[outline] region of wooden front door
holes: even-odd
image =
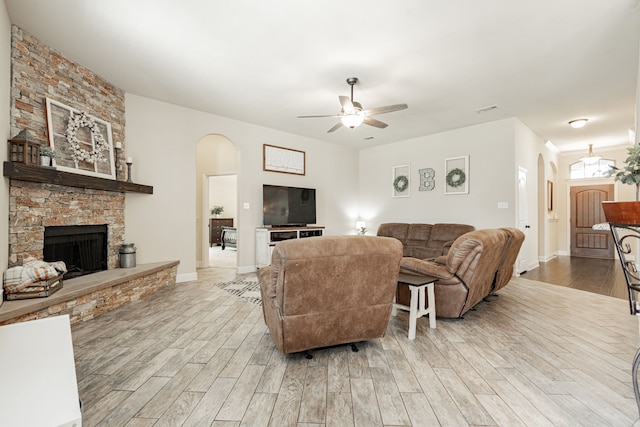
[[[609,230],[592,230],[594,224],[607,222],[601,206],[602,201],[613,200],[614,185],[610,185],[582,186],[570,187],[571,249],[571,256],[614,259],[614,252],[613,241]]]

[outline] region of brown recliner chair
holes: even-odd
[[[513,276],[514,266],[520,250],[525,238],[525,234],[519,229],[510,227],[501,228],[510,236],[505,246],[502,258],[495,276],[493,286],[492,292],[495,292],[507,285]]]
[[[367,236],[325,236],[279,242],[274,248],[271,266],[258,269],[264,319],[278,349],[285,354],[341,344],[352,343],[384,336],[390,319],[402,255],[402,244],[394,238]]]
[[[494,289],[494,280],[500,263],[503,259],[503,253],[510,236],[504,229],[483,229],[466,233],[455,240],[446,256],[425,260],[408,257],[402,258],[400,271],[411,274],[430,275],[438,278],[434,285],[436,313],[437,317],[459,318],[489,294]],[[409,299],[409,292],[406,286],[399,286],[397,298],[399,303],[408,305]]]

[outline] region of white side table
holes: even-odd
[[[434,289],[434,283],[439,279],[432,276],[413,275],[411,274],[400,273],[398,279],[398,284],[405,284],[409,287],[411,294],[410,306],[396,303],[394,298],[392,314],[396,316],[396,309],[400,309],[405,311],[409,311],[409,324],[408,339],[415,339],[417,318],[425,315],[429,315],[429,322],[430,328],[436,328],[435,296]],[[425,297],[425,287],[427,291],[428,306],[426,306],[427,299]]]

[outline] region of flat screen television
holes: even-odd
[[[283,186],[267,185],[263,186],[263,225],[272,227],[303,226],[316,223],[316,189]]]

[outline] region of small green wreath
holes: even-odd
[[[458,168],[454,168],[446,176],[446,182],[448,186],[455,188],[462,186],[466,179],[465,172]]]
[[[408,188],[409,182],[407,176],[402,175],[398,175],[395,179],[393,183],[394,190],[399,193],[403,192],[404,191]]]

